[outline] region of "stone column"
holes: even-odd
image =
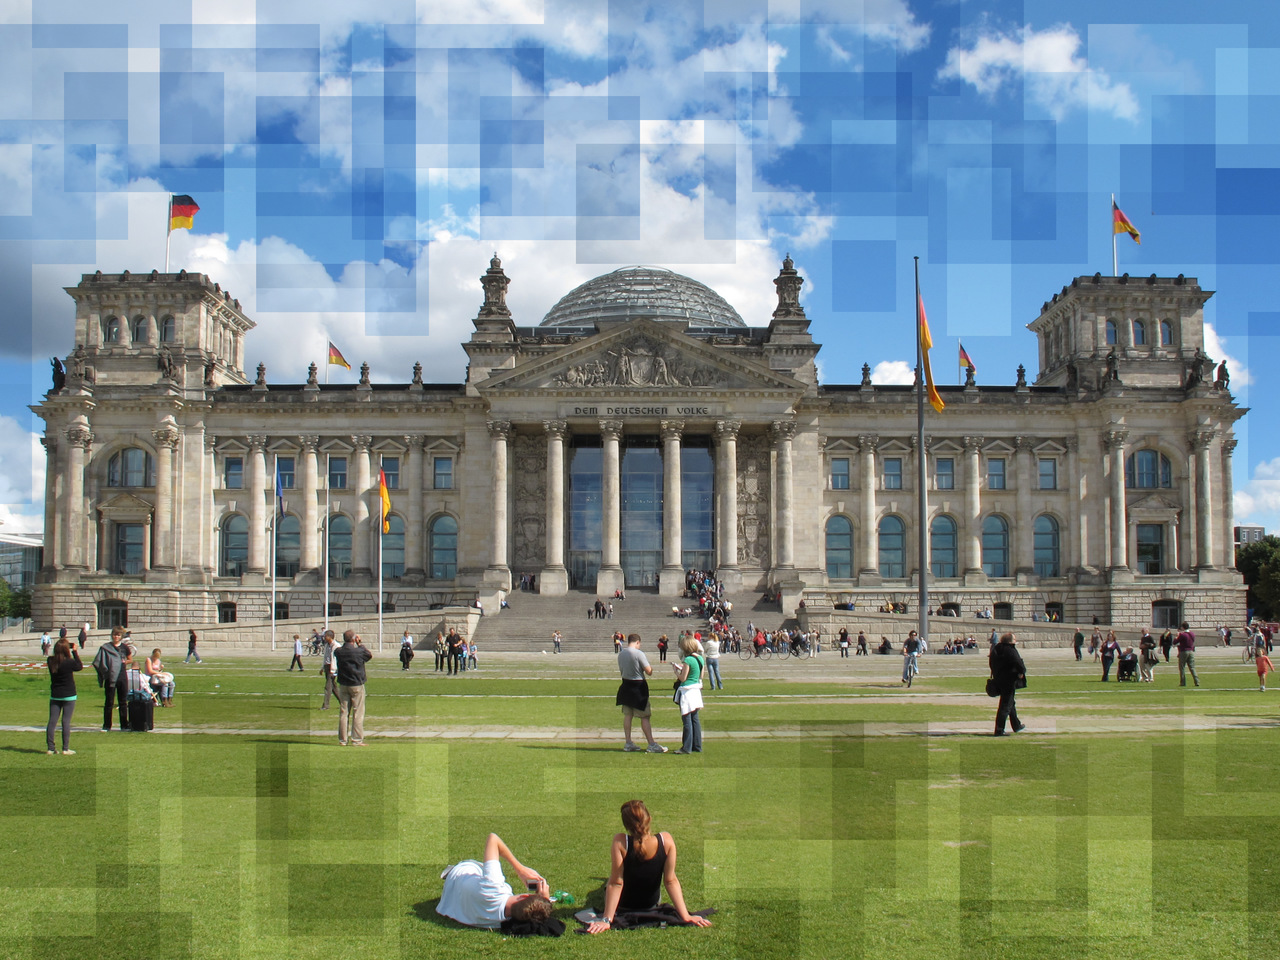
[[[1196,497],[1195,503],[1196,519],[1196,553],[1197,567],[1203,569],[1215,569],[1213,550],[1213,530],[1212,513],[1214,508],[1211,493],[1211,470],[1210,447],[1215,433],[1208,428],[1195,430],[1190,436],[1190,443],[1195,455]]]
[[[879,440],[878,435],[860,435],[858,439],[860,448],[859,489],[861,508],[861,526],[862,542],[860,552],[861,565],[858,573],[858,577],[879,583],[878,554],[878,540],[876,500],[877,478],[876,451]]]
[[[249,544],[248,573],[266,576],[267,571],[267,537],[268,515],[265,499],[266,476],[265,449],[267,439],[266,435],[251,435],[246,438],[250,446],[249,471],[246,491],[249,502]]]
[[[84,551],[86,513],[84,491],[86,454],[93,437],[87,422],[82,421],[71,423],[65,434],[69,444],[67,463],[67,512],[64,524],[63,557],[66,567],[83,568],[87,566]]]
[[[151,560],[153,545],[153,517],[149,515],[143,520],[143,532],[144,538],[142,556],[143,568],[143,572],[149,572],[152,568]]]
[[[174,564],[172,517],[173,513],[173,463],[174,453],[180,439],[180,434],[173,417],[166,417],[152,434],[156,447],[156,489],[154,509],[155,568],[170,569]]]
[[[739,583],[737,529],[738,524],[736,439],[741,427],[740,420],[721,420],[715,424],[715,433],[719,447],[719,464],[716,478],[719,524],[718,553],[720,570],[731,570],[731,576],[727,577],[718,571],[718,579]]]
[[[543,425],[547,435],[546,448],[546,564],[539,577],[538,590],[545,596],[563,596],[567,594],[568,586],[567,570],[564,563],[565,523],[564,452],[568,426],[565,420],[544,420]]]
[[[1015,502],[1016,517],[1015,521],[1016,527],[1013,539],[1013,568],[1016,577],[1027,578],[1034,575],[1034,524],[1032,500],[1033,486],[1036,482],[1036,473],[1033,469],[1033,451],[1034,439],[1026,436],[1016,436],[1015,441],[1017,471],[1016,480],[1017,486]]]
[[[423,522],[424,473],[425,467],[423,450],[424,436],[404,435],[403,439],[407,446],[405,469],[408,492],[408,507],[406,513],[405,542],[405,566],[404,579],[420,580],[425,578]]]
[[[664,483],[663,490],[663,566],[659,579],[660,593],[665,596],[680,596],[684,589],[684,575],[682,559],[682,488],[681,443],[684,421],[674,420],[663,420],[660,425],[663,450]]]
[[[320,525],[317,494],[319,488],[317,454],[319,437],[314,435],[304,435],[298,437],[301,448],[300,472],[302,508],[300,520],[301,526],[301,543],[300,572],[319,569],[321,560]]]
[[[778,567],[787,570],[794,569],[793,479],[792,444],[797,424],[790,421],[778,421],[770,424],[770,434],[775,446],[777,486],[775,495],[777,530],[776,536],[777,548],[776,556]]]
[[[1109,461],[1110,519],[1111,538],[1110,563],[1111,570],[1128,572],[1125,480],[1125,448],[1128,432],[1123,429],[1108,429],[1103,435]]]
[[[1222,556],[1220,562],[1224,569],[1231,570],[1235,568],[1233,491],[1233,454],[1238,442],[1233,438],[1224,438],[1221,443],[1222,452],[1223,510]]]
[[[597,581],[597,593],[610,595],[624,586],[624,577],[620,564],[620,439],[623,428],[622,420],[600,420],[602,437],[602,559]]]
[[[964,436],[963,440],[965,452],[965,502],[962,533],[964,548],[964,575],[966,582],[981,581],[984,577],[981,555],[981,463],[980,450],[985,438],[978,436]]]
[[[371,551],[373,528],[370,522],[369,493],[371,482],[370,448],[373,438],[369,435],[352,435],[351,440],[355,448],[355,472],[353,496],[352,576],[369,578],[373,576],[371,564]]]
[[[1084,538],[1081,526],[1081,514],[1080,501],[1082,494],[1080,481],[1079,446],[1078,439],[1072,435],[1065,438],[1068,483],[1067,500],[1067,528],[1059,543],[1065,548],[1063,552],[1064,575],[1084,565]]]
[[[57,478],[60,473],[61,467],[58,461],[59,453],[59,444],[56,436],[48,432],[40,440],[46,454],[45,486],[44,535],[43,570],[51,570],[61,565],[61,542],[59,538],[59,522],[65,515],[58,501],[58,493]]]
[[[508,444],[512,427],[510,421],[487,421],[486,426],[491,438],[493,486],[490,572],[509,579],[508,554]]]

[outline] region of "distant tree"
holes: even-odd
[[[7,617],[10,615],[9,611],[13,592],[8,583],[0,578],[0,618]]]
[[[1280,537],[1271,534],[1261,540],[1244,546],[1237,551],[1236,569],[1242,574],[1248,590],[1248,606],[1253,609],[1255,616],[1267,620],[1280,619]]]
[[[29,619],[31,615],[32,590],[28,587],[10,593],[8,607],[8,616],[14,618]]]

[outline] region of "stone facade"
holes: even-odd
[[[271,383],[264,367],[246,375],[243,342],[255,325],[220,287],[198,274],[88,275],[68,292],[76,302],[76,343],[37,412],[47,423],[46,549],[35,597],[36,622],[162,624],[270,618],[273,568],[282,616],[316,619],[329,603],[346,616],[474,601],[493,611],[516,575],[531,574],[544,594],[650,587],[675,596],[688,566],[714,567],[734,592],[779,591],[785,610],[853,601],[869,606],[916,597],[917,469],[925,458],[932,602],[1023,618],[1053,610],[1068,619],[1140,624],[1184,617],[1202,624],[1240,620],[1245,593],[1233,566],[1231,480],[1234,423],[1244,414],[1230,395],[1228,372],[1204,355],[1202,308],[1211,295],[1190,278],[1076,277],[1029,326],[1039,342],[1039,376],[1007,385],[941,387],[947,409],[929,417],[923,449],[916,442],[914,388],[872,384],[819,384],[814,343],[798,295],[801,279],[788,258],[775,282],[779,302],[767,326],[749,326],[708,287],[658,268],[630,268],[602,276],[572,291],[537,327],[518,326],[505,303],[506,276],[496,256],[481,280],[485,298],[466,348],[471,361],[463,384],[425,384],[418,366],[407,383],[335,385]],[[380,536],[379,468],[389,474],[390,532]],[[376,594],[380,547],[384,594]]]

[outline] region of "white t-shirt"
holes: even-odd
[[[303,646],[302,642],[300,638],[295,638],[294,642],[295,654],[297,655],[301,655],[303,651]]]
[[[506,903],[513,895],[512,887],[505,881],[500,860],[479,861],[465,860],[446,869],[441,875],[445,882],[436,912],[466,925],[494,929],[499,928],[504,919]]]

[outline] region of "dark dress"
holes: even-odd
[[[646,860],[641,857],[638,849],[633,850],[630,836],[626,836],[623,866],[623,888],[618,906],[618,910],[651,910],[659,904],[661,884],[667,856],[662,835],[657,833],[658,848],[654,856]]]

